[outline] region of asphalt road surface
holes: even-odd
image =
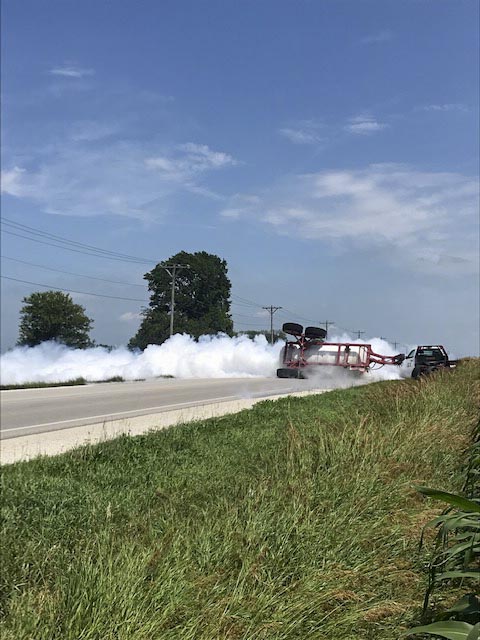
[[[1,391],[1,438],[5,440],[28,435],[60,430],[117,419],[165,412],[215,402],[224,402],[245,398],[264,397],[308,389],[308,382],[301,380],[266,378],[231,378],[227,379],[158,379],[151,381],[95,384],[80,386]]]

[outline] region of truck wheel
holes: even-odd
[[[412,378],[417,379],[420,377],[421,373],[420,369],[419,367],[415,367],[412,372]]]

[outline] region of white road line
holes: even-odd
[[[123,383],[115,383],[119,386],[114,386],[113,383],[89,383],[83,385],[60,387],[50,387],[26,389],[1,390],[0,395],[9,394],[2,398],[2,402],[10,404],[18,402],[21,403],[26,401],[25,395],[32,392],[40,397],[43,393],[43,397],[38,398],[41,401],[56,399],[55,395],[58,390],[60,399],[71,397],[78,397],[83,391],[85,399],[97,396],[102,396],[107,394],[111,396],[124,393],[126,391],[120,385],[129,384],[133,381],[127,381]],[[210,388],[218,384],[223,385],[226,379],[189,379],[178,384],[175,378],[174,390],[192,387],[192,381],[196,387],[204,385],[207,380],[213,380],[213,383],[208,382],[206,386]],[[157,381],[146,381],[148,385],[142,385],[147,392],[154,391],[164,391],[162,384]],[[258,378],[242,378],[240,379],[232,379],[232,385],[234,380],[238,380],[250,382],[250,380],[258,381]],[[283,391],[281,388],[279,389],[267,390],[275,393]],[[98,384],[105,384],[101,389],[97,387]],[[252,389],[252,393],[261,391]],[[28,400],[37,400],[35,397]],[[165,380],[170,382],[170,378]]]
[[[64,424],[85,420],[110,418],[114,416],[119,416],[146,411],[153,411],[161,409],[167,409],[195,404],[196,400],[187,402],[152,407],[138,408],[140,409],[112,413],[92,416],[85,416],[74,419],[52,422],[26,426],[4,429],[2,429],[2,433],[48,426]],[[203,404],[210,404],[226,400],[239,400],[238,394],[234,396],[227,396],[201,400]]]

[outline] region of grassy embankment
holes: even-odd
[[[420,610],[425,584],[424,559],[417,554],[421,526],[439,512],[439,505],[425,500],[411,487],[414,483],[456,491],[461,487],[463,458],[478,411],[478,361],[469,361],[456,370],[418,381],[386,382],[308,397],[260,403],[253,410],[134,438],[125,437],[99,445],[82,448],[58,457],[16,464],[4,469],[4,520],[2,569],[4,621],[0,629],[4,640],[98,640],[335,639],[396,639],[400,628],[410,626]]]

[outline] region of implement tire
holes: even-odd
[[[305,337],[309,339],[319,339],[323,340],[325,339],[327,335],[327,331],[325,329],[316,327],[307,327],[305,330]]]
[[[280,378],[289,378],[304,379],[304,376],[300,369],[288,368],[280,368],[278,369],[277,370],[277,377]]]
[[[282,331],[288,334],[290,334],[295,336],[299,336],[303,333],[303,329],[302,325],[295,323],[284,323],[282,327]]]

